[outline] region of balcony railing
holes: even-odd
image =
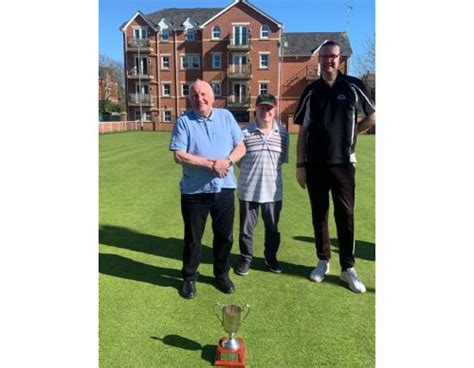
[[[129,51],[136,51],[147,52],[152,51],[152,49],[150,39],[140,39],[132,38],[128,40],[128,47]]]
[[[234,36],[230,36],[228,40],[229,40],[227,47],[230,50],[235,50],[233,51],[242,50],[250,50],[251,48],[251,40],[250,36],[244,37],[245,38],[240,37],[236,38]]]
[[[128,95],[128,101],[129,105],[138,105],[142,104],[144,106],[150,106],[151,104],[151,96],[152,95],[148,94],[133,93]]]
[[[127,75],[130,79],[153,79],[153,75],[151,75],[149,68],[141,68],[137,69],[137,67],[133,67],[132,69],[128,70]]]
[[[227,106],[230,107],[237,108],[235,107],[248,108],[250,105],[250,95],[229,95],[227,98]]]
[[[249,64],[241,65],[243,64],[232,64],[228,66],[227,72],[228,78],[237,79],[250,79],[251,77],[251,65]]]

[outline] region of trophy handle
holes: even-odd
[[[220,316],[218,312],[217,314],[216,307],[219,307],[221,312],[222,308],[222,305],[220,303],[216,303],[213,308],[213,310],[217,317],[220,323],[223,324],[223,320]]]
[[[244,311],[247,310],[247,311],[244,317],[242,318],[241,323],[246,319],[250,311],[250,305],[248,304],[246,304],[242,306],[242,310]]]

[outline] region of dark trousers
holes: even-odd
[[[350,162],[349,164],[329,165],[315,165],[307,164],[306,168],[308,193],[310,198],[317,255],[320,260],[329,260],[331,256],[329,232],[328,227],[329,197],[329,191],[331,191],[334,207],[334,213],[337,231],[337,235],[339,247],[339,259],[340,265],[343,271],[354,266],[354,250],[355,246],[354,227],[355,179],[355,166]]]
[[[239,244],[242,262],[243,261],[251,262],[253,257],[253,232],[258,220],[259,207],[262,211],[262,216],[264,223],[265,231],[264,254],[265,258],[270,259],[275,259],[280,243],[280,234],[278,230],[278,224],[282,203],[281,201],[265,203],[261,203],[244,201],[240,201],[240,221]]]
[[[222,278],[227,277],[230,266],[230,262],[229,258],[233,242],[233,226],[235,209],[234,202],[234,189],[222,189],[221,193],[205,193],[188,195],[184,194],[181,195],[181,208],[184,225],[184,242],[182,275],[184,280],[196,280],[201,256],[201,242],[205,227],[208,215],[211,214],[213,235],[213,273],[216,278]]]

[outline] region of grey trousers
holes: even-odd
[[[241,261],[251,262],[253,258],[253,232],[258,220],[259,207],[262,211],[262,217],[264,222],[265,230],[264,255],[266,259],[275,259],[280,245],[280,234],[278,230],[278,226],[279,218],[282,206],[282,201],[264,203],[250,202],[240,200],[240,220],[239,243]]]

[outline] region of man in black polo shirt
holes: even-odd
[[[352,291],[362,293],[366,291],[365,285],[360,281],[354,268],[355,261],[354,256],[355,245],[354,228],[355,164],[355,149],[357,133],[366,131],[375,125],[375,107],[367,96],[366,89],[361,80],[342,74],[339,70],[341,48],[339,44],[332,41],[325,42],[318,53],[323,77],[308,86],[301,96],[294,120],[300,127],[297,144],[297,180],[302,189],[307,186],[311,204],[317,255],[319,262],[310,275],[310,281],[321,282],[329,271],[330,249],[330,241],[328,229],[329,190],[332,194],[339,247],[339,258],[341,269],[340,279],[347,283]]]

